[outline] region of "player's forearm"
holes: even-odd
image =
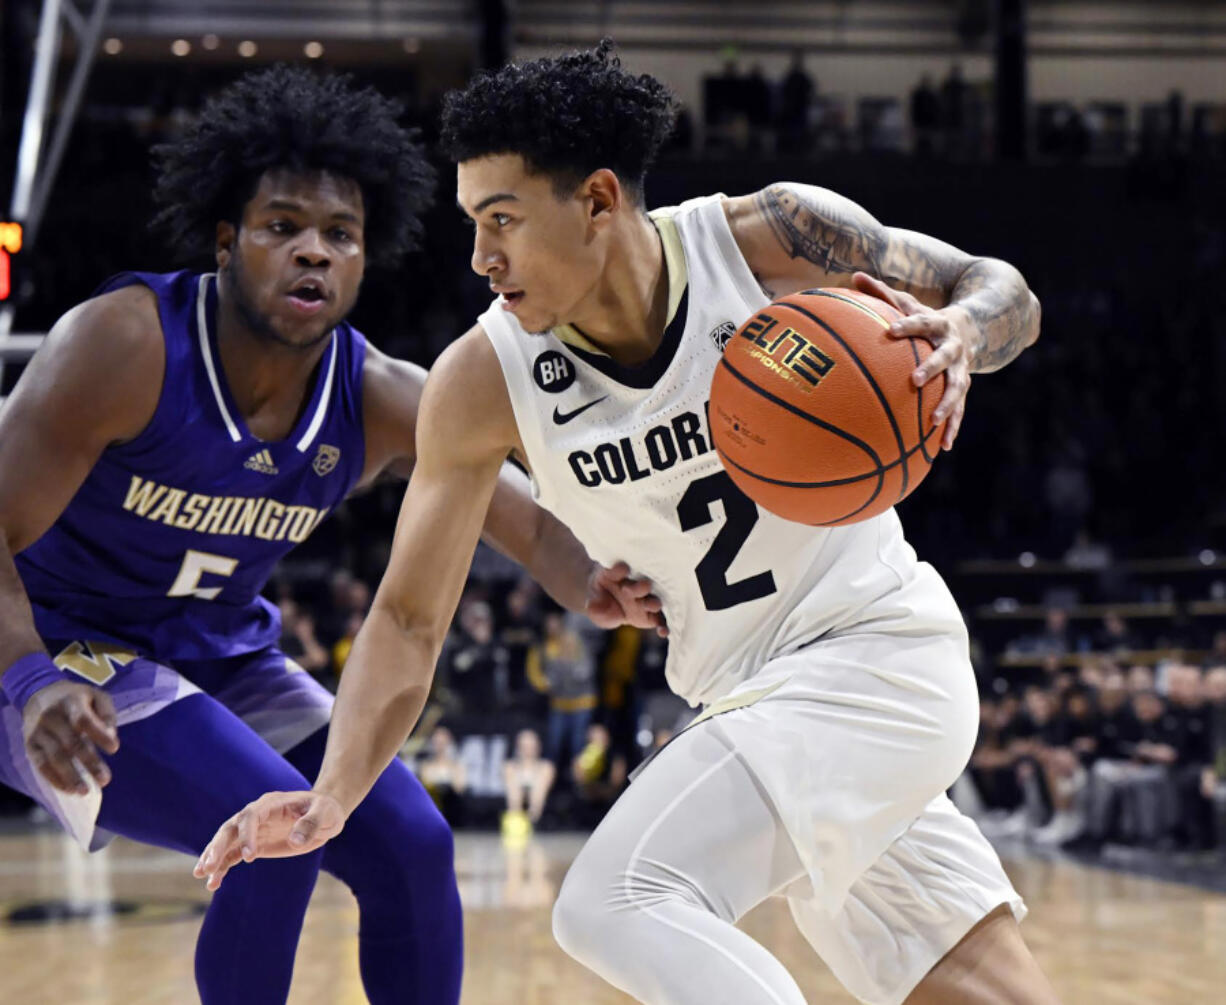
[[[25,589],[20,579],[5,536],[0,531],[0,675],[22,657],[34,653],[43,651],[44,647],[36,629],[32,611]]]
[[[529,482],[526,475],[509,463],[503,465],[483,527],[483,539],[502,553],[520,564],[546,591],[555,601],[569,610],[582,611],[586,605],[588,580],[594,565],[584,549],[567,528],[533,501]]]
[[[963,308],[979,331],[979,342],[972,347],[971,372],[991,372],[1004,367],[1038,339],[1040,324],[1040,304],[1017,269],[999,259],[977,259],[964,270],[951,292],[950,306]]]
[[[563,523],[541,510],[537,542],[527,569],[533,577],[557,603],[569,610],[582,613],[586,605],[589,579],[594,566],[584,547]]]
[[[325,756],[314,790],[334,797],[348,816],[363,799],[380,774],[394,758],[420,716],[429,693],[434,667],[441,646],[434,633],[401,624],[390,612],[376,604],[359,633],[343,673],[331,723]]]

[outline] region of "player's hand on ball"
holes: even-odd
[[[288,857],[313,851],[341,832],[346,818],[341,807],[333,797],[311,791],[267,793],[248,805],[224,823],[204,851],[193,869],[194,877],[206,880],[208,890],[216,890],[230,869],[240,862],[251,862],[260,858]]]
[[[588,592],[585,613],[600,628],[611,629],[626,624],[640,628],[654,629],[660,637],[667,637],[668,631],[660,599],[652,593],[653,585],[650,580],[631,577],[629,566],[622,561],[609,568],[596,564],[588,580]]]
[[[99,748],[109,754],[115,753],[119,747],[114,706],[108,694],[100,688],[88,684],[65,681],[46,686],[33,695],[23,710],[23,732],[26,750],[32,764],[53,787],[65,793],[82,795],[90,791],[82,768],[102,787],[111,780],[111,772],[99,753]]]
[[[933,422],[938,425],[948,419],[942,440],[942,448],[950,451],[958,434],[971,381],[970,366],[973,346],[978,333],[969,315],[962,308],[950,307],[938,310],[924,305],[909,293],[894,289],[868,274],[857,272],[853,278],[854,286],[862,292],[886,301],[907,316],[891,325],[888,334],[894,338],[916,337],[925,338],[935,349],[912,375],[917,387],[922,387],[942,372],[946,372],[946,390],[933,415]]]

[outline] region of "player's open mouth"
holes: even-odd
[[[503,309],[510,311],[514,311],[524,297],[523,291],[515,291],[511,292],[503,292],[501,295]]]
[[[287,294],[287,298],[297,311],[309,315],[317,314],[328,301],[327,291],[323,284],[315,280],[304,280],[293,287]]]

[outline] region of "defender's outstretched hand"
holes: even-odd
[[[653,584],[650,580],[630,577],[630,567],[625,562],[618,562],[611,568],[596,565],[589,579],[585,613],[598,627],[610,629],[626,624],[641,628],[654,629],[660,637],[667,637],[668,631],[660,599],[652,593]]]
[[[341,832],[345,819],[341,806],[332,797],[311,791],[267,793],[248,805],[224,823],[204,851],[193,869],[195,878],[205,879],[208,890],[216,890],[231,867],[242,861],[251,862],[259,858],[289,857],[313,851]]]
[[[937,310],[925,305],[909,293],[891,288],[879,280],[863,272],[856,272],[853,278],[854,285],[859,291],[886,301],[906,316],[892,325],[888,332],[894,338],[915,337],[925,338],[935,349],[912,375],[917,388],[923,386],[942,372],[946,372],[946,390],[933,415],[935,425],[948,419],[941,446],[950,451],[958,434],[965,408],[965,401],[971,382],[970,367],[973,349],[978,333],[975,323],[964,309],[955,306]]]

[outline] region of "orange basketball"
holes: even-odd
[[[886,328],[902,315],[886,302],[850,289],[814,289],[782,298],[759,311],[730,339],[712,382],[709,417],[713,441],[730,477],[748,496],[773,513],[790,520],[813,525],[838,525],[869,519],[901,501],[924,479],[939,449],[943,426],[933,426],[932,415],[945,390],[945,374],[917,389],[910,375],[933,349],[927,340],[890,338]]]

